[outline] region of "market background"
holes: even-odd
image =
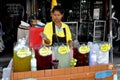
[[[8,0],[10,1],[4,0],[0,0],[0,20],[4,21],[4,22],[3,25],[4,26],[6,27],[3,27],[3,32],[4,30],[6,34],[4,35],[3,36],[4,41],[5,45],[5,49],[0,53],[0,79],[2,75],[2,69],[7,66],[9,62],[13,56],[13,43],[16,42],[17,38],[16,39],[17,34],[15,33],[17,33],[17,29],[20,23],[21,17],[21,15],[17,17],[11,18],[7,18],[10,17],[7,13],[7,7],[5,6],[8,2],[8,4],[14,3],[15,4],[19,4],[23,6],[24,7],[22,7],[20,12],[18,13],[21,13],[23,9],[22,8],[25,7],[29,10],[29,7],[26,6],[26,1],[28,0],[22,0],[24,1],[18,0]],[[76,3],[74,4],[73,4],[74,0],[70,0],[69,3],[69,5],[68,3],[68,1],[62,0],[58,0],[59,4],[60,2],[61,4],[64,8],[66,8],[66,13],[64,19],[64,21],[73,21],[71,20],[78,21],[75,19],[79,19],[81,17],[79,16],[72,16],[76,14],[75,13],[79,14],[79,12],[74,10],[78,10],[78,7],[72,7],[76,5],[80,6],[78,5],[80,4],[76,4],[79,3],[79,0],[76,0]],[[43,4],[42,6],[43,6],[47,7],[46,10],[47,10],[46,12],[50,14],[46,15],[45,15],[41,13],[44,16],[39,16],[39,19],[40,17],[42,22],[47,22],[51,20],[51,17],[47,15],[51,14],[50,13],[51,0],[44,0],[45,1],[41,2],[43,0],[40,0],[37,2]],[[115,66],[118,72],[119,76],[120,76],[120,51],[119,53],[118,48],[114,48],[113,51],[113,63]],[[120,1],[118,0],[114,0],[116,1],[112,1],[113,6],[114,4],[114,8],[116,12],[115,18],[116,16],[119,20],[120,18],[120,10],[119,12],[120,6]],[[23,19],[25,22],[26,20],[26,13]],[[71,13],[70,9],[74,9],[73,13]],[[44,11],[44,7],[42,8]],[[90,0],[87,0],[87,1],[91,1]],[[91,17],[86,18],[88,19]],[[68,5],[67,6],[66,5],[67,3]],[[72,4],[74,5],[72,6],[71,6]],[[38,6],[38,7],[42,7],[40,6]],[[47,18],[47,19],[45,18],[46,16]],[[92,1],[93,1],[95,0],[91,0]],[[82,0],[84,1],[86,1],[84,0]],[[25,10],[24,12],[26,12]],[[13,14],[15,13],[11,13]],[[14,15],[10,15],[12,16]],[[3,20],[7,20],[5,21]]]

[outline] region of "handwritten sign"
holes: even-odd
[[[22,50],[18,50],[17,55],[19,58],[24,58],[31,55],[31,51],[26,50],[24,49],[20,49]]]
[[[52,53],[51,49],[50,49],[46,47],[43,47],[39,49],[39,54],[42,56],[47,56],[51,54],[52,54]]]
[[[78,49],[81,54],[88,54],[86,53],[90,52],[90,47],[86,45],[83,45],[78,48],[80,49]]]
[[[70,52],[70,50],[68,46],[61,46],[58,48],[58,52],[61,54],[65,54],[69,52]]]
[[[106,44],[102,44],[100,48],[100,49],[102,52],[106,52],[110,50],[111,47],[109,43],[104,43]]]

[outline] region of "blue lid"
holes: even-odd
[[[106,78],[112,76],[112,71],[110,70],[104,70],[106,71],[97,72],[95,75],[96,80],[97,79]]]

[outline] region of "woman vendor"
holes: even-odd
[[[67,25],[61,21],[64,15],[64,11],[61,6],[55,6],[52,10],[52,19],[53,21],[46,24],[44,30],[43,35],[42,33],[42,37],[44,41],[45,45],[52,45],[56,43],[65,43],[69,44],[70,47],[72,47],[72,39],[71,32],[68,25]]]
[[[44,28],[44,31],[41,35],[44,41],[44,44],[47,46],[55,46],[53,45],[58,44],[59,46],[63,44],[67,45],[66,44],[70,46],[71,49],[72,47],[72,39],[71,32],[68,25],[62,22],[62,19],[64,15],[64,11],[61,6],[54,6],[54,8],[52,10],[52,21],[46,24]],[[65,55],[64,53],[64,55],[59,53],[58,51],[58,47],[57,49],[55,48],[53,49],[54,53],[54,58],[58,60],[59,60],[59,64],[58,68],[65,68],[70,67],[70,55],[68,51]]]

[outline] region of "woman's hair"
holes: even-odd
[[[52,13],[56,12],[54,11],[58,11],[62,14],[64,14],[64,10],[61,6],[57,5],[58,6],[54,6],[53,10],[52,8]]]

